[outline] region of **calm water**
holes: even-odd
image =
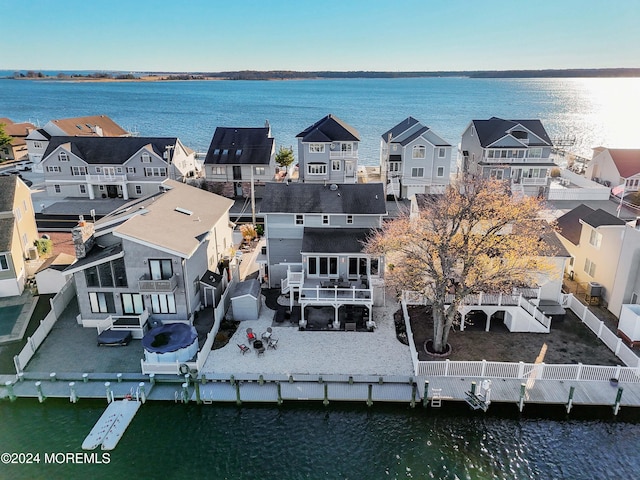
[[[516,407],[492,408],[489,415],[475,415],[462,408],[435,412],[398,406],[309,405],[249,407],[148,404],[141,409],[106,465],[44,465],[44,453],[79,452],[82,441],[106,406],[103,402],[82,401],[74,407],[63,401],[48,400],[44,405],[26,399],[14,403],[0,402],[0,452],[41,453],[41,464],[32,466],[0,465],[0,478],[185,478],[376,479],[390,478],[549,479],[634,478],[640,470],[640,430],[637,419],[611,420],[610,410],[603,411],[600,420],[579,419],[573,411],[569,421],[564,415],[526,418],[511,415]],[[576,136],[575,152],[589,157],[592,146],[638,147],[636,114],[640,109],[640,79],[554,79],[514,80],[439,78],[433,79],[382,79],[267,82],[76,83],[0,80],[0,117],[43,124],[50,119],[106,113],[124,127],[146,135],[176,135],[197,151],[206,151],[216,126],[259,126],[268,118],[278,144],[295,145],[295,134],[328,113],[333,113],[358,129],[362,137],[361,158],[365,164],[377,164],[380,134],[408,115],[413,115],[455,145],[470,120],[501,116],[507,118],[541,118],[552,137]]]

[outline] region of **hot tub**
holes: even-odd
[[[195,328],[189,325],[181,323],[170,323],[154,328],[148,331],[142,339],[146,361],[157,363],[166,363],[185,362],[190,360],[197,354],[198,348],[198,337]]]

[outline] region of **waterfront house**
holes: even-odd
[[[125,199],[142,197],[158,191],[159,186],[166,178],[182,181],[195,176],[196,169],[195,152],[187,147],[176,137],[73,137],[57,136],[51,138],[42,160],[42,165],[47,193],[52,197],[113,198],[119,197]]]
[[[363,252],[363,243],[372,230],[381,227],[383,219],[387,214],[382,184],[310,184],[286,183],[267,183],[260,209],[265,221],[266,246],[262,256],[261,275],[272,288],[280,287],[283,293],[289,293],[292,304],[294,296],[298,297],[304,324],[305,308],[315,306],[333,306],[335,313],[333,326],[339,326],[339,311],[346,306],[366,307],[368,312],[382,292],[382,263],[378,257],[373,257]]]
[[[28,152],[26,139],[30,132],[36,129],[34,125],[28,122],[16,123],[7,118],[0,118],[0,124],[7,135],[11,137],[11,141],[9,145],[4,146],[0,151],[0,161],[24,160],[28,160]]]
[[[509,120],[493,117],[487,120],[472,120],[463,133],[460,148],[460,158],[462,163],[459,167],[459,172],[499,179],[510,179],[513,192],[535,196],[548,194],[549,175],[550,169],[556,166],[550,157],[552,146],[552,142],[540,120]]]
[[[623,304],[640,303],[640,232],[636,227],[601,209],[595,210],[583,204],[566,213],[557,219],[558,234],[563,244],[572,256],[566,270],[569,278],[577,283],[577,293],[591,301],[602,301],[614,315],[619,316]],[[592,286],[596,286],[595,293]]]
[[[23,292],[27,276],[27,262],[38,259],[37,249],[34,244],[38,237],[30,189],[16,174],[9,176],[0,176],[0,297],[19,295]]]
[[[383,134],[381,141],[381,174],[387,177],[382,181],[386,186],[386,195],[393,195],[398,198],[409,198],[415,194],[441,193],[449,183],[452,150],[452,146],[429,128],[412,117],[408,117]]]
[[[73,231],[77,262],[65,271],[73,274],[80,312],[79,319],[84,326],[94,327],[115,321],[123,315],[134,321],[142,333],[147,318],[155,321],[192,323],[195,313],[204,301],[200,281],[208,270],[214,271],[232,247],[232,230],[229,218],[229,210],[233,204],[231,200],[173,180],[164,180],[161,190],[152,195],[132,201],[94,223],[82,222]]]
[[[589,163],[585,173],[585,177],[609,187],[613,187],[624,185],[624,189],[619,192],[631,193],[640,190],[640,149],[618,149],[599,147],[594,149],[592,160]]]
[[[259,187],[260,191],[265,182],[273,179],[276,173],[275,154],[275,142],[270,127],[267,121],[265,127],[255,128],[217,127],[215,131],[204,162],[204,170],[207,181],[220,183],[231,187],[232,196],[249,196],[251,188]]]
[[[300,181],[308,183],[353,183],[357,182],[359,134],[353,127],[333,115],[329,114],[321,119],[298,134],[298,172]]]
[[[127,137],[132,135],[117,124],[109,117],[104,115],[95,115],[93,116],[77,117],[52,120],[48,122],[41,128],[31,131],[26,138],[29,160],[35,164],[34,168],[39,169],[39,165],[43,158],[51,137],[60,136],[105,137]]]

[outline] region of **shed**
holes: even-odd
[[[39,294],[57,294],[73,274],[65,274],[64,270],[76,260],[75,256],[64,253],[60,253],[48,259],[44,262],[35,274],[35,279]]]
[[[202,298],[204,303],[204,307],[212,306],[217,307],[222,294],[228,283],[227,278],[217,273],[207,270],[201,278],[200,281],[202,288]]]
[[[261,299],[261,293],[260,282],[256,279],[250,279],[235,284],[232,288],[230,295],[234,319],[239,321],[246,320],[254,320],[258,319],[260,313]]]

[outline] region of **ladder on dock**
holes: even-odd
[[[111,402],[83,442],[81,447],[85,450],[92,450],[100,446],[102,450],[113,450],[117,444],[140,407],[142,402],[126,399]]]
[[[441,395],[442,391],[441,387],[432,389],[431,408],[440,408],[442,400]]]

